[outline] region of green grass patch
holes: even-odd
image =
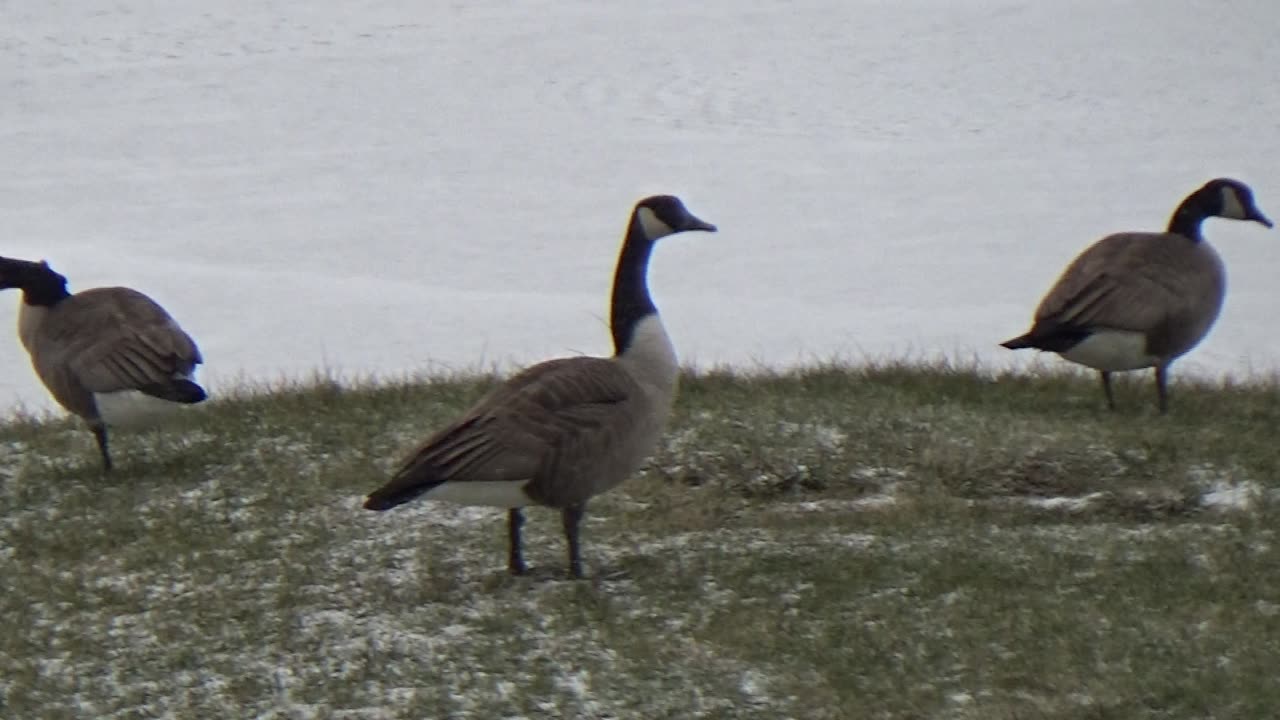
[[[1275,532],[1280,520],[1280,389],[1275,382],[1174,382],[1171,415],[1157,415],[1149,377],[1118,383],[1119,413],[1106,412],[1094,376],[1071,372],[997,373],[972,367],[887,365],[747,373],[713,370],[687,374],[670,432],[644,472],[591,504],[583,531],[589,581],[565,580],[565,551],[556,513],[531,509],[525,534],[531,577],[506,576],[503,512],[420,502],[380,515],[359,508],[403,452],[482,395],[494,376],[463,375],[345,386],[329,381],[246,389],[192,409],[167,432],[113,436],[118,473],[103,478],[91,435],[68,419],[20,416],[0,425],[0,718],[254,717],[263,718],[1237,718],[1268,717],[1280,703],[1280,553]]]

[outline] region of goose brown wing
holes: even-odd
[[[595,494],[605,491],[624,479],[636,469],[635,464],[652,449],[638,445],[647,433],[639,432],[641,425],[652,420],[639,390],[625,399],[613,404],[599,403],[568,408],[557,415],[558,441],[533,480],[525,489],[527,494],[539,503],[556,507],[562,507],[583,502]]]
[[[535,480],[563,464],[566,451],[576,446],[583,434],[601,428],[621,403],[628,403],[642,391],[629,374],[615,362],[603,358],[581,357],[548,361],[529,368],[495,388],[460,419],[430,437],[404,460],[389,482],[369,496],[371,506],[394,506],[445,482]]]
[[[41,353],[56,354],[84,388],[95,393],[134,389],[168,383],[175,375],[188,374],[202,359],[196,344],[159,305],[146,296],[128,288],[98,288],[73,295],[54,309],[55,316],[44,322],[47,331],[39,341]]]
[[[1108,236],[1086,250],[1069,265],[1038,307],[1035,316],[1037,326],[1074,328],[1085,330],[1103,328],[1147,332],[1182,313],[1189,300],[1187,284],[1194,281],[1194,274],[1190,272],[1194,246],[1185,238],[1170,234],[1129,233]]]

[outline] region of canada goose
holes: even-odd
[[[194,342],[162,307],[140,292],[124,287],[95,288],[71,294],[66,289],[67,280],[47,264],[0,257],[0,290],[15,288],[23,291],[18,317],[18,334],[40,379],[60,405],[85,420],[96,438],[105,473],[113,469],[107,441],[107,426],[144,426],[169,409],[205,400],[205,390],[190,379],[196,365],[203,361]]]
[[[1059,353],[1064,359],[1099,370],[1108,408],[1115,409],[1109,373],[1154,367],[1160,413],[1167,413],[1167,370],[1172,361],[1194,348],[1210,330],[1222,307],[1225,289],[1225,273],[1221,258],[1201,234],[1201,223],[1210,216],[1257,222],[1269,228],[1273,225],[1255,205],[1252,190],[1242,182],[1217,177],[1186,197],[1173,213],[1165,233],[1118,233],[1103,238],[1082,252],[1063,273],[1036,309],[1034,326],[1025,334],[1001,344],[1008,349],[1032,348]]]
[[[568,546],[569,574],[582,578],[578,530],[588,499],[617,485],[638,469],[661,437],[674,400],[678,374],[676,355],[648,291],[647,270],[655,240],[674,233],[696,230],[714,232],[716,227],[693,216],[676,196],[652,196],[638,202],[631,216],[614,275],[610,323],[615,352],[611,358],[581,356],[548,360],[528,368],[499,385],[453,423],[435,433],[404,459],[389,482],[369,495],[363,507],[382,512],[419,497],[508,508],[509,572],[518,575],[526,571],[521,550],[522,506],[533,504],[560,509]]]

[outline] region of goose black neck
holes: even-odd
[[[1201,227],[1203,222],[1209,214],[1203,206],[1203,202],[1198,193],[1187,197],[1175,210],[1168,224],[1168,232],[1186,237],[1197,242],[1202,241]]]
[[[52,307],[71,295],[66,289],[66,279],[55,272],[46,269],[28,277],[22,287],[24,304],[37,307]]]
[[[657,310],[652,300],[647,283],[647,274],[650,257],[654,243],[645,235],[638,219],[633,214],[620,255],[615,273],[612,297],[610,322],[616,355],[621,355],[630,347],[636,326],[645,317],[656,314]]]
[[[25,305],[40,307],[52,307],[71,295],[63,285],[55,286],[42,286],[24,289],[23,294],[23,301]]]

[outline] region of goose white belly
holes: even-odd
[[[1070,361],[1101,371],[1125,371],[1157,366],[1161,358],[1148,354],[1146,336],[1142,332],[1114,330],[1102,330],[1094,332],[1072,348],[1060,353],[1062,357]]]
[[[157,427],[169,416],[184,406],[183,404],[154,397],[135,390],[126,390],[107,393],[95,393],[94,398],[99,415],[107,426],[126,429],[143,429]]]
[[[517,481],[463,481],[443,483],[432,488],[422,495],[424,499],[446,501],[462,505],[485,506],[509,509],[523,507],[531,504],[531,500],[523,489],[529,480]]]

